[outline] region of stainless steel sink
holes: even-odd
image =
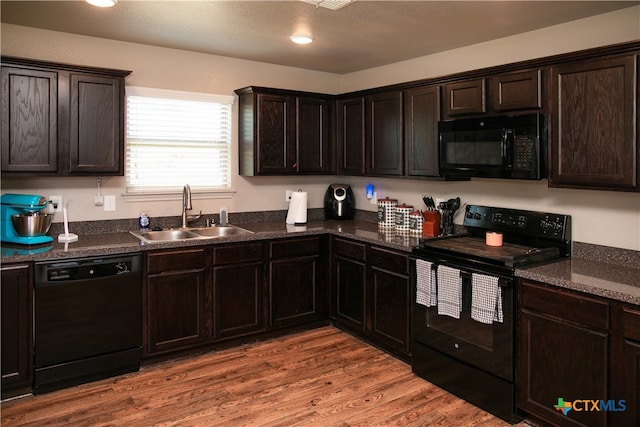
[[[221,226],[217,225],[212,227],[192,228],[188,229],[192,232],[204,237],[209,237],[209,238],[226,236],[230,236],[248,234],[254,234],[251,231],[238,227],[230,225],[225,226]]]
[[[132,231],[129,233],[146,243],[158,243],[178,241],[182,241],[204,239],[212,239],[220,237],[248,234],[254,234],[250,231],[233,225],[224,226],[202,227],[173,229],[158,231],[136,232]]]

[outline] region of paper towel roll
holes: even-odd
[[[307,224],[307,192],[298,191],[292,193],[288,212],[286,220],[286,224]]]

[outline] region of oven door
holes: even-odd
[[[412,259],[413,302],[412,307],[412,336],[413,340],[441,353],[508,381],[514,381],[514,280],[513,275],[490,273],[479,269],[447,262],[446,266],[460,270],[462,281],[462,305],[459,319],[445,315],[439,315],[437,306],[428,307],[416,302],[416,274],[415,259]],[[498,278],[498,292],[500,292],[502,303],[503,321],[490,324],[482,323],[471,318],[472,280],[473,272]],[[433,266],[446,265],[441,262],[434,262]]]

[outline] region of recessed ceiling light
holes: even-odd
[[[293,34],[295,35],[290,36],[290,40],[298,44],[308,44],[312,42],[313,41],[313,37],[308,35],[297,34]]]
[[[117,2],[117,0],[86,0],[86,2],[94,6],[107,8],[105,7],[113,7]]]

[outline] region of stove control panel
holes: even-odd
[[[530,211],[493,207],[471,205],[467,205],[463,225],[466,227],[471,227],[475,229],[484,229],[488,231],[493,231],[512,232],[521,235],[527,235],[562,240],[571,240],[571,218],[569,215]]]

